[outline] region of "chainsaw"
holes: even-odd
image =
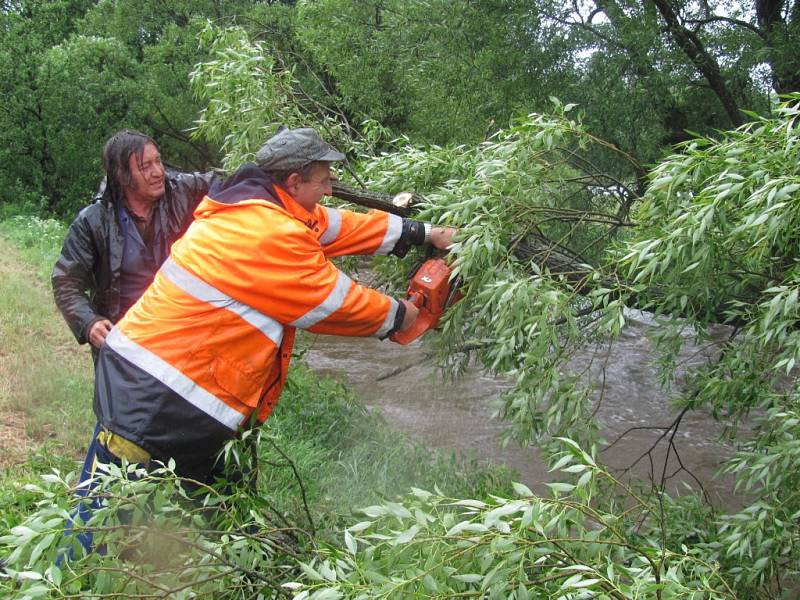
[[[457,289],[457,281],[450,281],[452,270],[442,258],[432,258],[423,263],[413,275],[410,281],[407,293],[407,300],[419,308],[419,314],[413,325],[407,330],[393,333],[390,337],[391,340],[402,345],[408,344],[419,337],[427,331],[436,327],[443,313],[462,296]]]

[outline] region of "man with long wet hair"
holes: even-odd
[[[112,135],[103,146],[102,157],[106,179],[91,204],[80,211],[68,230],[61,253],[52,272],[52,282],[55,301],[79,344],[90,343],[95,357],[112,327],[140,297],[169,253],[169,248],[183,233],[190,223],[194,209],[207,193],[216,173],[183,173],[165,169],[156,142],[150,137],[137,131],[126,129]]]

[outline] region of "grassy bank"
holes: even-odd
[[[308,526],[309,516],[321,536],[335,529],[351,516],[353,509],[408,491],[411,486],[440,489],[450,494],[480,497],[490,490],[509,489],[509,476],[502,470],[490,471],[457,457],[429,451],[413,443],[387,425],[378,415],[369,414],[341,384],[316,376],[308,367],[298,363],[293,369],[283,399],[264,430],[260,453],[259,493],[269,500],[270,509],[290,522]],[[91,413],[92,367],[88,347],[78,347],[53,304],[48,273],[59,251],[65,228],[55,222],[26,218],[0,222],[0,409],[8,415],[16,415],[25,431],[23,448],[7,458],[0,476],[0,525],[4,530],[15,526],[31,509],[34,496],[22,487],[52,469],[76,470],[95,419]]]
[[[29,453],[45,444],[51,456],[77,458],[84,449],[88,435],[87,423],[91,422],[91,389],[92,367],[90,355],[86,347],[79,348],[53,303],[49,280],[49,272],[60,248],[65,227],[54,221],[46,221],[34,218],[21,218],[0,222],[0,344],[0,409],[16,423],[23,425],[26,442],[1,459],[4,466],[19,462],[19,452]]]

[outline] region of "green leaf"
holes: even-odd
[[[576,486],[571,484],[566,483],[555,482],[551,483],[545,484],[554,491],[559,493],[564,492],[562,493],[571,492]]]
[[[528,487],[523,484],[516,482],[512,482],[512,486],[514,490],[517,495],[526,498],[533,497],[534,495],[532,491]]]
[[[405,544],[413,540],[415,536],[419,533],[419,527],[416,525],[414,525],[408,529],[398,536],[394,541],[395,544]]]
[[[306,576],[315,581],[323,581],[326,579],[309,564],[301,562],[299,565],[301,569],[305,574]]]
[[[338,600],[343,597],[342,593],[338,589],[334,588],[326,588],[315,592],[310,595],[310,600]]]
[[[464,574],[460,574],[452,576],[452,579],[465,583],[478,583],[483,580],[483,576],[479,574],[473,573],[468,573]]]
[[[344,537],[345,541],[345,545],[348,551],[352,554],[356,554],[357,550],[357,544],[355,540],[348,530],[345,530],[345,534]]]

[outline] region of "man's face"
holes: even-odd
[[[129,167],[132,178],[131,186],[126,191],[132,193],[135,198],[145,201],[154,201],[162,197],[165,192],[165,172],[158,149],[151,142],[144,145],[141,163],[135,152],[129,158]]]
[[[332,182],[338,180],[337,176],[330,169],[329,163],[325,162],[321,162],[313,164],[310,174],[305,182],[295,174],[291,175],[292,180],[289,186],[289,191],[297,202],[307,210],[311,212],[324,195],[332,195]]]

